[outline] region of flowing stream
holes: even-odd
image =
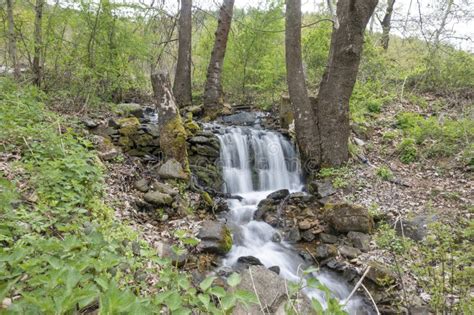
[[[292,143],[280,134],[276,132],[247,127],[234,127],[220,127],[216,133],[219,139],[221,149],[220,154],[223,167],[224,187],[225,192],[242,196],[241,202],[234,199],[228,200],[230,211],[227,216],[227,221],[233,233],[234,245],[223,261],[223,266],[232,267],[240,256],[253,256],[259,259],[265,267],[279,266],[281,277],[291,281],[301,281],[302,268],[309,267],[292,246],[284,241],[276,242],[272,240],[277,230],[265,222],[253,220],[253,216],[259,202],[272,192],[281,189],[288,189],[292,192],[302,191],[303,185],[298,156]],[[351,290],[345,282],[328,271],[321,271],[312,275],[329,288],[335,297],[343,301],[349,294]],[[354,297],[347,303],[346,310],[351,314],[366,314],[370,312],[360,298]],[[324,292],[312,289],[305,292],[311,298],[316,298],[325,308],[326,304]]]

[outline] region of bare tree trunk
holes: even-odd
[[[320,140],[317,122],[314,116],[306,85],[302,62],[301,43],[301,0],[286,0],[286,7],[285,47],[286,55],[287,81],[289,95],[294,114],[295,128],[298,144],[304,163],[306,173],[311,173],[315,170],[310,168],[320,166]]]
[[[189,166],[188,161],[186,145],[186,134],[178,108],[173,94],[171,88],[169,77],[166,72],[160,72],[151,75],[151,81],[157,105],[158,121],[160,132],[160,147],[166,159],[170,159],[173,158],[180,162],[185,170],[189,170]]]
[[[18,62],[17,57],[16,42],[16,38],[14,26],[13,4],[13,0],[6,0],[7,7],[8,29],[8,48],[10,59],[11,59],[14,72],[15,79],[19,79],[20,75],[20,71]]]
[[[395,0],[388,0],[387,2],[387,6],[383,20],[381,21],[382,31],[382,36],[381,40],[382,46],[384,50],[387,50],[389,45],[389,37],[391,26],[391,19],[392,17]]]
[[[230,29],[233,12],[234,0],[223,0],[223,3],[220,9],[219,18],[217,28],[215,35],[215,42],[208,68],[204,94],[204,106],[205,114],[210,118],[214,118],[221,112],[223,104],[223,95],[221,79],[222,69],[226,50],[228,35]]]
[[[451,10],[454,0],[447,0],[447,6],[446,10],[443,15],[440,26],[439,27],[436,31],[435,34],[434,44],[435,48],[436,49],[439,44],[440,40],[440,37],[446,26],[447,19],[450,14],[451,14]]]
[[[349,102],[357,76],[364,40],[364,30],[379,0],[346,0],[337,2],[337,14],[340,28],[333,27],[328,64],[320,84],[318,96],[313,105],[313,110],[318,120],[321,142],[321,166],[338,166],[347,161],[349,155],[348,148],[348,139],[350,134],[349,113]]]
[[[177,66],[173,88],[174,95],[179,106],[180,107],[192,104],[191,68],[192,30],[192,0],[181,0],[181,7],[179,21],[179,42]]]
[[[38,86],[41,86],[42,76],[41,57],[42,59],[42,27],[43,9],[45,0],[36,0],[35,10],[34,31],[34,51],[32,68],[33,76],[34,76],[33,83]]]

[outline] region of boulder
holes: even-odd
[[[343,256],[348,258],[351,259],[358,257],[361,253],[361,252],[359,249],[345,245],[338,247],[338,249],[339,253]]]
[[[237,269],[242,270],[249,268],[250,266],[254,266],[263,265],[259,259],[253,256],[242,256],[237,259]]]
[[[208,145],[213,147],[218,150],[219,150],[220,146],[217,138],[213,137],[197,136],[196,136],[189,139],[188,142],[195,144]]]
[[[312,242],[316,237],[312,231],[308,230],[304,231],[301,235],[301,237],[304,241],[308,242]]]
[[[126,118],[123,118],[119,120],[118,121],[118,125],[119,123],[120,127],[119,131],[121,135],[128,137],[132,135],[137,133],[140,127],[140,123],[138,119],[135,117],[130,117]]]
[[[295,243],[300,241],[301,239],[301,235],[299,229],[295,227],[295,228],[290,229],[287,233],[285,240],[291,243]]]
[[[319,235],[321,242],[329,244],[334,244],[338,242],[338,237],[330,234],[324,233],[322,233]]]
[[[169,159],[168,161],[161,166],[158,172],[158,175],[163,179],[181,179],[185,180],[188,179],[188,176],[184,171],[181,165],[177,160],[173,159]]]
[[[150,187],[149,188],[150,181],[144,178],[135,182],[134,185],[135,189],[136,189],[141,192],[143,192],[145,193],[149,191]]]
[[[310,192],[317,196],[319,199],[328,197],[335,194],[337,191],[334,187],[331,181],[332,180],[318,180],[311,182],[308,188]]]
[[[354,231],[366,233],[370,233],[373,229],[373,225],[374,225],[372,217],[369,214],[367,209],[361,206],[344,203],[338,203],[334,204],[327,204],[324,208],[329,218],[330,225],[333,230],[339,233],[346,233],[352,231]]]
[[[369,246],[370,244],[370,236],[364,233],[351,231],[347,235],[347,236],[352,243],[354,247],[359,249],[364,252],[368,252],[370,248]]]
[[[158,182],[159,181],[154,181],[152,184],[153,189],[164,194],[167,194],[173,197],[177,195],[179,192],[179,191],[175,189],[164,183]]]
[[[211,157],[216,158],[220,156],[220,153],[218,148],[216,149],[215,147],[208,145],[194,144],[196,145],[191,146],[191,151],[198,155],[207,157]]]
[[[110,138],[97,135],[92,136],[92,141],[94,145],[98,152],[99,158],[104,161],[109,161],[115,158],[119,155],[119,150],[117,150],[110,140]]]
[[[124,115],[130,115],[134,116],[138,118],[142,118],[144,115],[144,110],[140,104],[132,103],[121,103],[116,105],[116,110],[119,114]]]
[[[186,262],[188,258],[187,252],[177,252],[173,249],[171,245],[167,243],[159,241],[155,246],[156,246],[158,256],[162,258],[166,258],[171,260],[173,265],[175,266],[182,267]]]
[[[92,129],[98,127],[99,124],[95,120],[88,118],[84,118],[82,121],[82,122],[86,128]]]
[[[406,237],[416,241],[421,241],[426,237],[428,230],[428,225],[436,221],[437,217],[433,215],[431,216],[421,215],[411,219],[398,220],[395,224],[395,228],[398,235]]]
[[[282,190],[278,190],[274,192],[273,192],[266,197],[267,199],[271,199],[276,201],[281,200],[287,197],[290,193],[288,189],[280,189]]]
[[[248,125],[246,126],[254,125],[258,117],[256,113],[252,112],[241,112],[236,114],[222,117],[222,121],[226,124],[235,125]]]
[[[278,276],[280,273],[280,267],[278,266],[272,266],[268,268],[269,270],[277,274]]]
[[[382,263],[374,261],[370,261],[368,264],[371,268],[368,273],[366,277],[376,284],[380,286],[387,286],[392,284],[396,282],[396,276],[394,272],[387,266]]]
[[[151,192],[147,192],[144,196],[144,200],[147,202],[156,206],[168,206],[172,204],[173,203],[173,199],[170,195],[166,194],[156,191],[149,191]]]
[[[333,245],[323,244],[319,244],[321,245],[316,246],[315,255],[316,258],[321,259],[327,259],[327,258],[336,256],[337,252],[337,248]]]
[[[198,245],[198,249],[202,252],[207,252],[212,253],[219,254],[223,255],[230,251],[232,247],[232,237],[230,231],[224,223],[215,221],[204,221],[199,232],[197,236],[202,242]]]

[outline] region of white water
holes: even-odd
[[[234,245],[223,262],[223,266],[232,267],[240,256],[253,256],[259,259],[265,267],[279,266],[281,276],[290,281],[301,281],[302,270],[308,267],[291,245],[283,241],[279,242],[272,241],[272,237],[279,232],[265,222],[253,220],[253,215],[259,202],[272,192],[286,188],[292,192],[301,191],[303,186],[302,182],[298,156],[292,144],[280,134],[274,132],[242,127],[222,127],[218,136],[220,143],[224,182],[224,190],[229,193],[242,196],[242,201],[232,199],[228,201],[230,210],[227,221],[233,232]],[[342,300],[349,295],[350,289],[344,282],[327,272],[322,271],[312,275],[330,289],[334,296]],[[368,310],[362,311],[363,304],[360,298],[351,298],[345,309],[351,314],[366,314]],[[307,295],[311,298],[315,298],[324,306],[326,305],[324,293],[317,290],[307,290]]]

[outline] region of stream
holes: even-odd
[[[287,189],[291,192],[300,192],[303,188],[303,182],[298,155],[293,144],[289,140],[279,133],[251,127],[223,126],[212,125],[211,129],[215,132],[220,142],[220,157],[223,169],[224,191],[231,194],[243,197],[241,201],[229,198],[228,203],[230,210],[226,217],[227,223],[233,234],[233,247],[222,262],[222,267],[233,267],[240,256],[252,256],[258,258],[265,267],[279,266],[280,270],[280,276],[290,281],[300,281],[303,270],[310,267],[292,246],[283,240],[276,242],[274,237],[279,232],[265,222],[253,220],[254,213],[257,209],[258,203],[271,193],[281,189]],[[342,301],[349,295],[352,289],[345,281],[329,271],[321,270],[316,273],[310,274],[331,290],[334,297]],[[353,296],[344,309],[350,314],[372,314],[371,310],[360,297]],[[324,292],[314,289],[304,289],[307,296],[318,300],[324,308],[327,305]]]

